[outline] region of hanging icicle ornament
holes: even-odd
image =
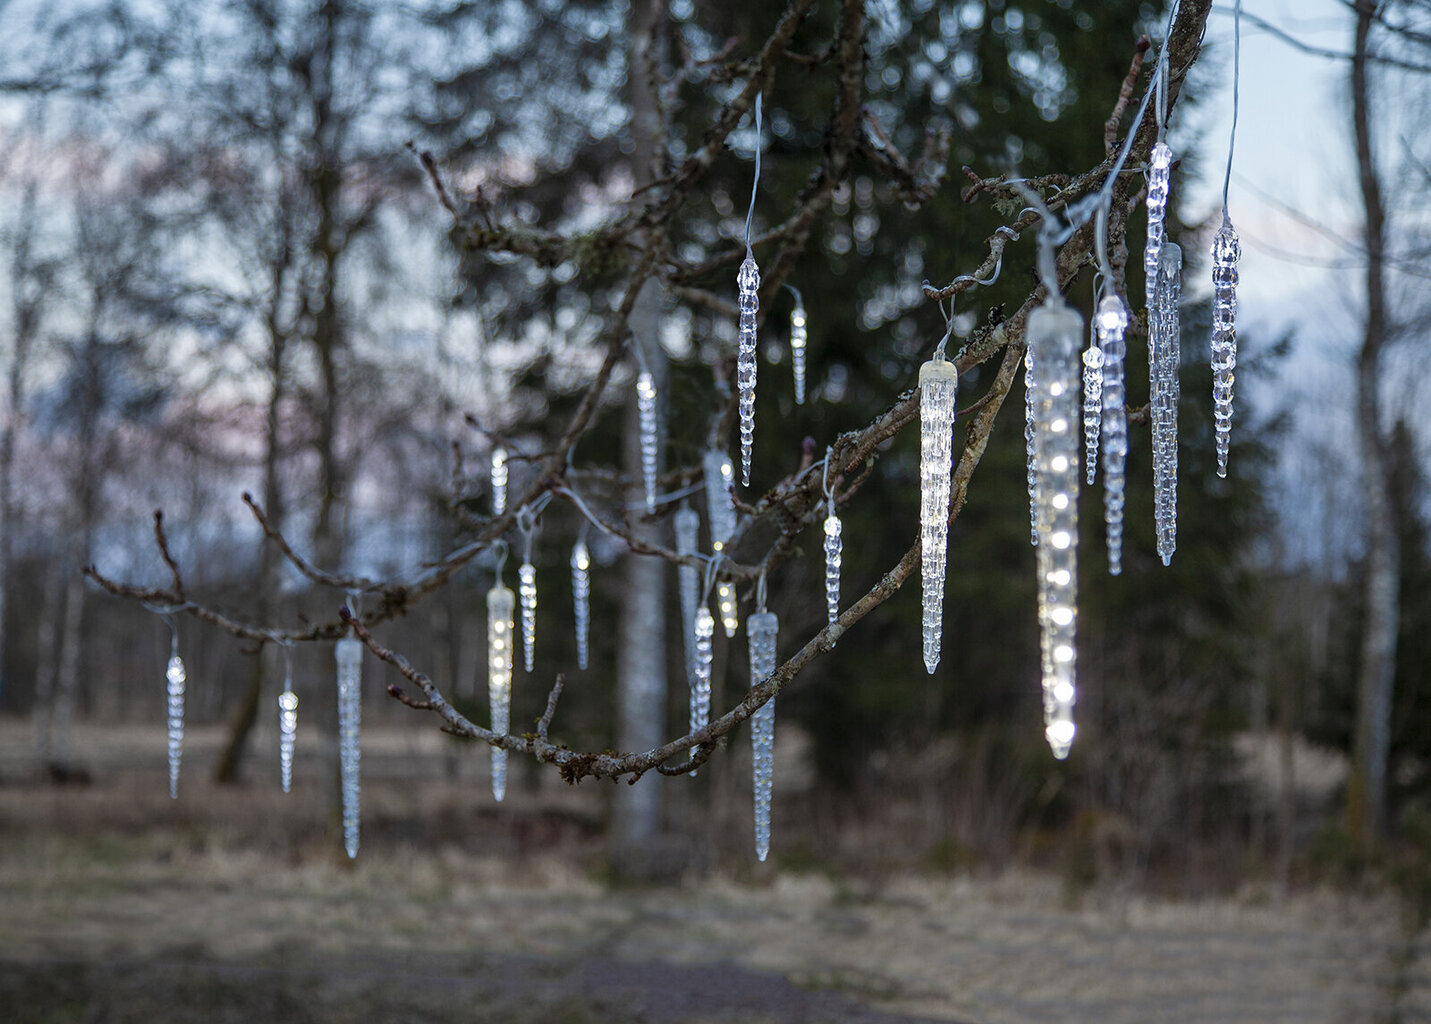
[[[1149,333],[1150,392],[1157,550],[1165,566],[1170,565],[1176,546],[1177,524],[1178,427],[1178,409],[1180,398],[1180,315],[1179,311],[1182,259],[1180,247],[1168,241],[1162,248]]]
[[[1030,515],[1030,534],[1031,544],[1036,548],[1038,543],[1038,522],[1037,518],[1038,498],[1038,477],[1036,467],[1035,403],[1036,389],[1034,367],[1034,354],[1031,348],[1027,348],[1024,355],[1025,413],[1026,470]]]
[[[498,446],[491,451],[491,472],[492,510],[494,515],[501,515],[506,511],[508,478],[507,455],[505,448]]]
[[[570,563],[572,575],[573,601],[573,610],[578,668],[586,671],[589,661],[590,589],[589,569],[590,565],[590,554],[583,534],[573,546]]]
[[[1126,483],[1125,469],[1128,443],[1125,377],[1127,309],[1115,294],[1109,294],[1100,301],[1096,315],[1096,327],[1104,364],[1103,401],[1101,444],[1104,463],[1104,494],[1106,539],[1110,575],[1120,575]]]
[[[1087,484],[1091,486],[1095,483],[1099,450],[1099,438],[1101,433],[1104,371],[1104,354],[1098,343],[1095,318],[1095,329],[1090,332],[1090,344],[1082,354],[1083,372],[1083,421],[1085,456],[1085,476]]]
[[[338,640],[335,646],[339,723],[340,780],[344,844],[349,859],[356,858],[359,846],[360,806],[360,773],[361,683],[362,643],[351,635]],[[352,611],[356,615],[355,601],[349,600]]]
[[[184,733],[184,705],[186,682],[186,669],[178,649],[177,631],[171,621],[171,651],[166,668],[167,726],[167,747],[170,798],[177,799]]]
[[[1069,753],[1074,733],[1072,711],[1075,699],[1077,561],[1078,441],[1073,424],[1078,410],[1078,352],[1083,329],[1083,319],[1051,289],[1051,298],[1028,317],[1027,340],[1036,357],[1039,373],[1035,402],[1036,458],[1039,500],[1037,517],[1039,534],[1037,549],[1038,597],[1046,736],[1055,757],[1062,759]]]
[[[1148,224],[1144,258],[1145,276],[1145,292],[1149,311],[1153,309],[1157,284],[1158,270],[1163,244],[1166,240],[1165,222],[1169,193],[1172,158],[1171,148],[1162,140],[1160,126],[1159,137],[1150,154],[1146,203]]]
[[[958,376],[956,366],[945,358],[944,350],[953,330],[952,316],[948,330],[936,349],[933,358],[923,364],[919,372],[921,443],[921,522],[923,659],[928,673],[933,674],[940,659],[952,453],[952,439]]]
[[[659,456],[659,445],[657,403],[657,390],[654,377],[647,367],[638,341],[632,338],[641,366],[637,381],[638,415],[638,426],[646,510],[648,514],[654,513],[656,506],[656,490]]]
[[[535,650],[537,593],[536,569],[532,561],[532,543],[534,527],[534,520],[529,510],[523,509],[518,515],[518,524],[524,542],[524,559],[518,570],[524,661],[524,668],[529,673],[533,671]]]
[[[1217,475],[1223,479],[1227,475],[1233,408],[1234,371],[1237,359],[1236,314],[1240,243],[1228,211],[1228,194],[1235,144],[1239,102],[1241,0],[1237,0],[1234,13],[1234,47],[1233,112],[1223,193],[1223,220],[1212,244],[1213,316],[1211,347]]]
[[[738,602],[734,583],[722,581],[716,584],[717,606],[719,610],[721,622],[727,638],[732,638],[738,630]]]
[[[771,832],[771,805],[773,789],[773,771],[775,700],[773,696],[751,715],[751,730],[753,763],[754,823],[756,854],[759,861],[764,862],[769,852]],[[768,679],[775,671],[778,628],[778,617],[765,608],[765,579],[762,574],[758,587],[758,610],[749,619],[747,625],[751,687]]]
[[[712,449],[706,452],[703,458],[704,482],[706,491],[712,550],[717,553],[721,552],[735,531],[737,519],[732,490],[733,486],[733,470],[730,457],[724,452]]]
[[[507,734],[510,724],[510,704],[514,656],[514,620],[516,597],[500,580],[504,553],[498,562],[496,582],[487,595],[488,623],[488,666],[490,719],[491,731],[500,736]],[[499,802],[504,799],[507,779],[507,750],[493,745],[491,749],[491,780],[493,797]]]
[[[790,330],[790,341],[795,401],[797,405],[803,405],[805,401],[806,381],[806,356],[808,335],[807,326],[807,316],[801,294],[794,286],[787,284],[786,288],[791,291],[795,302],[791,315]]]
[[[689,732],[704,728],[708,721],[711,696],[711,686],[713,655],[714,618],[703,600],[696,609],[694,632],[695,644],[694,673],[691,679],[689,702]],[[692,748],[693,758],[698,748]]]
[[[824,465],[824,486],[827,514],[824,524],[825,570],[825,590],[827,609],[827,622],[832,625],[838,621],[839,613],[840,581],[842,558],[842,523],[835,511],[835,501],[828,471],[833,457],[833,447],[827,449]],[[747,627],[753,628],[753,621]]]
[[[700,589],[700,571],[696,566],[683,563],[678,566],[678,584],[682,621],[682,631],[687,671],[688,682],[694,686],[696,648],[695,625],[696,611]],[[698,552],[699,514],[683,503],[673,517],[673,524],[677,554],[687,558],[695,556]]]
[[[1213,329],[1211,346],[1212,358],[1215,437],[1218,477],[1225,478],[1227,473],[1233,412],[1234,371],[1237,359],[1236,320],[1238,265],[1240,258],[1239,238],[1229,218],[1225,217],[1213,243]]]
[[[298,703],[298,698],[292,687],[292,661],[289,643],[284,642],[285,672],[284,689],[278,698],[279,716],[279,742],[281,785],[283,793],[291,792],[292,772],[295,751]]]
[[[758,92],[755,103],[755,170],[745,235],[746,255],[738,271],[739,337],[737,372],[741,449],[742,485],[749,487],[754,425],[754,405],[757,370],[757,315],[759,304],[760,275],[751,246],[751,227],[760,171],[762,94]]]

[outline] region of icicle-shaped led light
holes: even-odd
[[[527,672],[532,672],[534,665],[537,593],[535,566],[529,561],[524,561],[519,568],[519,587],[524,658],[524,667]]]
[[[281,787],[284,793],[291,792],[292,771],[295,753],[298,697],[288,685],[278,698],[279,718]]]
[[[355,858],[359,848],[360,793],[361,666],[363,653],[363,643],[350,636],[338,640],[334,648],[337,668],[342,816],[345,848],[350,859]]]
[[[706,451],[703,459],[704,479],[707,497],[712,549],[717,552],[722,551],[736,529],[736,512],[732,493],[733,481],[733,468],[729,455],[718,450]]]
[[[516,600],[513,592],[498,581],[487,594],[488,621],[488,665],[491,732],[504,736],[510,727],[510,703],[514,655],[514,616]],[[491,750],[492,790],[495,799],[500,802],[505,796],[507,772],[507,750],[494,746]]]
[[[1212,357],[1215,434],[1218,476],[1226,478],[1233,410],[1233,387],[1237,353],[1236,328],[1236,293],[1240,255],[1240,239],[1226,214],[1212,245],[1213,269],[1213,308]]]
[[[1082,355],[1083,371],[1083,419],[1086,483],[1091,486],[1095,483],[1102,418],[1104,355],[1095,335]]]
[[[1176,547],[1177,517],[1178,437],[1178,407],[1180,399],[1180,297],[1182,256],[1180,247],[1170,242],[1163,245],[1160,258],[1156,291],[1151,309],[1149,340],[1150,385],[1157,549],[1164,565],[1169,565]]]
[[[742,479],[743,486],[749,486],[754,424],[754,407],[757,367],[756,315],[758,310],[759,271],[749,247],[738,272],[739,306],[739,343],[737,367],[741,447]]]
[[[1100,302],[1096,315],[1096,329],[1104,360],[1102,439],[1104,466],[1104,494],[1106,538],[1110,575],[1120,575],[1126,483],[1125,473],[1128,444],[1125,377],[1127,309],[1116,295],[1108,295]]]
[[[508,478],[507,453],[503,447],[498,446],[492,450],[491,461],[492,510],[494,515],[501,515],[506,511]]]
[[[583,539],[578,539],[573,547],[570,561],[572,576],[574,619],[578,667],[583,670],[587,669],[589,660],[590,594],[590,581],[589,577],[590,559],[588,547]]]
[[[639,436],[646,508],[648,513],[654,513],[656,505],[656,485],[659,451],[657,407],[657,392],[653,375],[648,371],[642,370],[638,376],[637,383]]]
[[[1072,713],[1075,697],[1077,566],[1078,439],[1074,425],[1078,410],[1079,348],[1084,324],[1079,314],[1061,301],[1053,300],[1034,310],[1028,318],[1027,337],[1039,368],[1035,402],[1036,454],[1039,500],[1037,516],[1039,539],[1037,547],[1038,597],[1046,735],[1055,758],[1067,757],[1075,733]]]
[[[738,628],[738,604],[735,586],[732,582],[723,581],[716,584],[715,590],[720,617],[726,635],[729,639],[734,636]]]
[[[177,637],[176,633],[171,642],[171,653],[166,669],[167,715],[167,747],[170,795],[176,800],[181,761],[184,732],[184,702],[186,682],[186,669],[178,652]]]
[[[937,352],[935,357],[922,365],[919,373],[921,436],[921,532],[923,603],[923,656],[927,671],[932,674],[939,663],[941,639],[952,450],[952,439],[958,374],[953,363]]]
[[[1148,221],[1144,258],[1145,270],[1145,292],[1150,313],[1153,307],[1158,274],[1158,268],[1165,238],[1165,219],[1169,194],[1172,153],[1165,141],[1159,140],[1152,149],[1149,162],[1146,205]]]
[[[1027,487],[1030,512],[1030,534],[1031,544],[1036,547],[1038,543],[1038,477],[1036,467],[1035,401],[1036,393],[1033,350],[1030,348],[1025,351],[1025,426]]]
[[[832,509],[827,516],[824,523],[825,545],[825,589],[828,623],[835,623],[839,616],[840,581],[842,558],[842,522]],[[753,618],[748,625],[748,629],[753,627]]]
[[[701,602],[696,610],[694,631],[695,641],[694,673],[691,679],[689,702],[689,730],[693,732],[705,726],[708,721],[711,696],[711,679],[713,656],[714,619],[705,603]],[[692,748],[693,757],[697,748]]]
[[[795,401],[798,406],[805,402],[807,331],[807,315],[801,299],[797,297],[791,316],[791,335],[790,342],[792,361]]]
[[[693,683],[695,676],[695,619],[700,587],[700,570],[693,565],[681,564],[678,568],[678,582],[682,622],[682,628],[688,680]],[[674,514],[673,523],[677,554],[684,556],[693,556],[697,553],[699,540],[699,515],[692,509],[684,505]]]
[[[773,697],[751,715],[751,728],[753,763],[755,844],[758,859],[764,863],[769,852],[771,828],[770,816],[773,785],[773,768],[775,701]],[[766,680],[775,671],[778,619],[775,614],[762,610],[753,614],[747,622],[751,686]]]

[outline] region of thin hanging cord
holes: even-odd
[[[829,513],[833,513],[835,505],[833,493],[829,478],[829,467],[833,457],[833,445],[827,448],[827,453],[824,460],[822,485],[827,503]]]
[[[955,327],[954,304],[954,297],[951,295],[949,310],[944,314],[946,319],[946,331],[936,347],[934,354],[935,359],[942,360],[946,358],[946,348],[953,335]],[[941,303],[941,313],[945,312]]]
[[[1157,68],[1154,72],[1157,76],[1157,100],[1155,111],[1158,141],[1162,141],[1164,136],[1168,111],[1167,81],[1170,73],[1168,62],[1168,45],[1180,5],[1180,0],[1174,0],[1170,8],[1160,49]]]
[[[763,92],[757,93],[754,116],[756,137],[754,159],[754,175],[750,202],[745,227],[745,243],[748,255],[751,251],[751,240],[754,209],[761,171],[762,127],[762,110]]]
[[[1229,139],[1229,146],[1223,193],[1223,208],[1224,220],[1228,220],[1228,196],[1232,166],[1239,109],[1240,45],[1240,19],[1242,7],[1242,0],[1236,0],[1234,14],[1234,62],[1233,85],[1233,107],[1232,122]]]
[[[762,613],[766,612],[767,592],[766,570],[762,568],[757,584],[756,595],[758,612]]]

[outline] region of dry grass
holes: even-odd
[[[481,756],[448,763],[441,738],[374,731],[365,744],[363,851],[354,865],[342,858],[311,769],[299,791],[285,799],[271,782],[217,790],[192,771],[175,803],[164,792],[162,739],[158,730],[81,730],[78,746],[99,770],[93,786],[62,789],[19,782],[28,730],[10,722],[0,727],[0,1019],[7,1021],[95,1020],[502,1021],[882,1022],[925,1020],[984,1022],[1371,1022],[1384,1010],[1402,940],[1395,905],[1388,899],[1312,891],[1278,903],[1256,895],[1191,904],[1093,893],[1071,907],[1058,879],[1012,871],[995,878],[895,875],[874,883],[815,873],[748,870],[668,888],[611,888],[604,881],[598,802],[592,790],[536,787],[495,810],[481,785]],[[185,750],[197,767],[211,754],[217,736],[199,731]]]

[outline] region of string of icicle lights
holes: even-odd
[[[1142,119],[1155,97],[1159,131],[1147,164],[1149,229],[1143,254],[1158,555],[1169,564],[1176,547],[1177,424],[1182,251],[1168,239],[1167,218],[1175,160],[1165,139],[1167,56],[1163,51],[1123,148],[1099,194],[1064,209],[1062,224],[1033,194],[1029,201],[1042,210],[1038,269],[1048,297],[1026,321],[1025,431],[1031,538],[1036,549],[1040,662],[1045,734],[1055,757],[1067,757],[1075,737],[1079,478],[1104,473],[1105,522],[1110,572],[1120,569],[1127,451],[1127,330],[1137,318],[1109,264],[1106,224],[1112,191]],[[657,381],[637,345],[634,390],[641,460],[640,501],[625,508],[658,516],[663,505],[681,502],[672,517],[678,565],[682,642],[689,692],[689,730],[698,731],[710,723],[716,624],[731,638],[740,630],[742,601],[727,550],[743,535],[734,495],[735,463],[718,437],[704,454],[695,493],[704,493],[707,546],[702,547],[702,515],[687,493],[657,495],[662,448]],[[930,674],[941,661],[943,601],[949,567],[948,535],[959,373],[945,349],[953,333],[952,309],[944,337],[919,372],[921,597],[922,655]],[[535,669],[538,568],[534,526],[547,495],[515,515],[524,544],[515,593],[502,582],[502,563],[487,597],[490,729],[500,736],[509,731],[518,621],[526,671]],[[1236,349],[1235,324],[1238,240],[1227,213],[1224,184],[1224,220],[1213,247],[1213,356],[1218,472],[1226,474]],[[749,233],[759,179],[760,104],[756,104],[756,170],[738,287],[737,398],[742,486],[750,484],[761,281]],[[358,846],[362,643],[348,635],[336,643],[345,847],[355,857]],[[1091,327],[1062,297],[1052,255],[1074,229],[1097,217],[1099,288]],[[834,451],[827,450],[822,471],[823,506],[810,509],[824,554],[825,627],[838,626],[846,527],[836,509]],[[752,714],[756,852],[763,861],[770,851],[775,702],[773,697]],[[757,686],[777,669],[778,618],[767,608],[763,573],[746,627],[750,685]],[[590,663],[592,551],[583,532],[569,552],[577,659],[581,669]],[[171,793],[177,796],[186,676],[175,636],[166,673]],[[803,404],[810,321],[802,296],[794,287],[789,332],[795,402]],[[291,785],[298,702],[289,667],[279,701],[280,759],[284,791]],[[492,513],[506,512],[509,452],[494,445],[490,468]],[[505,797],[507,753],[492,747],[492,792],[499,801]],[[639,496],[633,479],[628,500]]]

